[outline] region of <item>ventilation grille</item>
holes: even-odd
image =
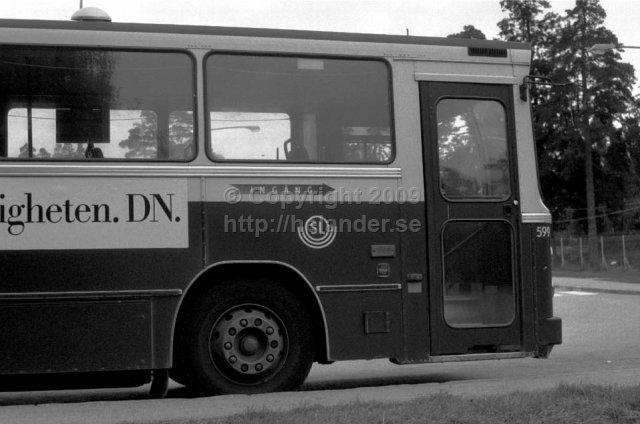
[[[484,48],[472,47],[468,47],[468,55],[471,56],[497,57],[507,57],[507,49]]]

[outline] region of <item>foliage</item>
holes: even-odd
[[[61,158],[68,159],[72,158],[79,159],[83,159],[85,154],[85,149],[82,144],[66,143],[56,143],[54,151],[52,155],[46,148],[41,148],[36,151],[36,148],[32,148],[31,154],[29,156],[29,150],[28,143],[25,143],[20,149],[19,158],[25,158],[29,157],[42,159],[57,158]]]
[[[131,127],[128,138],[120,142],[119,146],[127,151],[124,157],[145,159],[150,158],[159,158],[163,159],[172,158],[191,158],[194,153],[191,146],[193,139],[193,113],[189,111],[174,111],[168,117],[168,132],[166,138],[161,136],[158,132],[158,116],[151,110],[141,110],[136,120]],[[162,142],[163,138],[167,142]]]
[[[472,25],[465,25],[462,32],[451,34],[446,37],[451,38],[457,38],[474,39],[478,39],[485,40],[486,38],[485,34],[480,30],[476,28]]]

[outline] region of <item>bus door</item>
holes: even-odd
[[[462,83],[420,82],[421,112],[428,230],[427,235],[429,274],[431,356],[521,351],[521,322],[520,293],[517,264],[518,210],[515,157],[515,132],[513,127],[512,86]]]

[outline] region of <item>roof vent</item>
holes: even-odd
[[[94,21],[111,22],[111,17],[104,11],[98,8],[94,7],[84,7],[75,12],[70,19],[77,21]]]
[[[491,48],[468,47],[468,55],[471,56],[499,57],[507,57],[507,49]]]

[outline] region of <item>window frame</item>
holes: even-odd
[[[203,80],[203,95],[204,109],[203,114],[207,116],[205,120],[204,149],[209,160],[219,164],[242,164],[246,163],[257,164],[303,165],[311,166],[318,165],[350,165],[382,166],[391,164],[397,159],[397,146],[395,134],[395,112],[393,90],[393,69],[389,61],[383,57],[343,55],[314,54],[291,52],[270,52],[239,50],[211,50],[202,58]],[[216,158],[211,148],[211,128],[208,92],[209,82],[207,66],[209,59],[216,55],[225,55],[261,57],[280,57],[284,58],[342,60],[369,62],[378,62],[385,65],[389,112],[389,127],[391,150],[391,154],[388,160],[383,162],[343,161],[339,162],[333,161],[313,161],[244,159],[222,159]]]
[[[187,57],[190,65],[191,81],[191,100],[193,119],[193,139],[192,144],[193,154],[188,158],[147,159],[137,158],[80,158],[76,159],[60,158],[27,158],[0,156],[0,164],[7,162],[34,163],[47,163],[84,164],[93,163],[99,164],[110,163],[133,163],[137,164],[152,163],[189,163],[196,160],[199,153],[198,120],[198,98],[197,81],[198,61],[194,53],[190,49],[170,48],[140,48],[76,45],[7,44],[0,45],[0,52],[4,49],[45,49],[49,50],[114,52],[137,53],[170,53],[179,54]],[[6,144],[4,154],[8,155],[8,116],[0,117]],[[22,106],[7,102],[7,113],[13,108]],[[167,127],[167,138],[169,132]]]

